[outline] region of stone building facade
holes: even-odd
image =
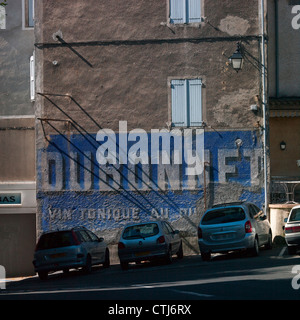
[[[198,251],[196,240],[197,225],[205,209],[216,203],[245,200],[252,201],[261,207],[264,202],[262,89],[261,84],[261,1],[218,0],[214,1],[199,0],[107,1],[91,0],[87,2],[74,0],[71,5],[64,0],[50,1],[36,1],[35,25],[36,91],[37,205],[37,231],[83,225],[105,237],[110,244],[116,244],[122,227],[128,222],[156,218],[166,218],[181,232],[185,240],[185,250]],[[241,43],[244,59],[243,69],[237,73],[227,61],[237,47],[237,42]]]

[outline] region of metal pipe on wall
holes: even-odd
[[[262,96],[263,118],[263,125],[264,131],[263,129],[264,135],[263,147],[264,169],[264,208],[265,214],[267,214],[268,206],[268,177],[267,154],[268,156],[267,147],[267,128],[266,109],[267,105],[266,86],[266,67],[265,62],[266,64],[265,49],[265,39],[266,41],[265,32],[265,6],[264,1],[266,0],[261,0],[261,59],[262,87]]]

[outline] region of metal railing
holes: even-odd
[[[276,204],[275,203],[281,204],[286,203],[296,203],[300,201],[300,189],[299,187],[299,192],[297,192],[297,187],[300,186],[300,181],[299,177],[279,177],[275,176],[277,177],[271,177],[270,190],[270,203]]]

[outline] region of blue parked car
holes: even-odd
[[[47,279],[48,273],[51,271],[63,270],[66,274],[71,268],[82,268],[86,273],[90,273],[92,269],[92,265],[101,264],[106,268],[110,266],[109,250],[103,238],[100,238],[88,229],[82,227],[68,230],[45,232],[47,233],[42,234],[36,246],[33,263],[34,267],[40,278],[43,280]]]
[[[198,242],[202,260],[210,260],[211,256],[211,253],[224,253],[235,250],[249,250],[254,256],[259,254],[259,247],[264,245],[270,250],[272,246],[272,233],[269,221],[263,211],[259,209],[256,205],[248,202],[238,202],[234,203],[228,203],[217,205],[205,212],[200,222],[198,229]]]
[[[174,230],[170,224],[166,221],[148,221],[150,222],[134,223],[130,224],[125,227],[121,235],[118,245],[118,253],[122,270],[127,270],[130,262],[134,262],[138,263],[142,261],[146,261],[162,259],[167,263],[172,263],[172,256],[176,254],[179,259],[183,259],[183,251],[182,242],[178,230]]]

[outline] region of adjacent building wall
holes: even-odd
[[[270,142],[270,156],[272,161],[271,172],[271,176],[289,176],[294,177],[299,176],[300,170],[296,160],[300,158],[300,118],[298,117],[293,118],[289,117],[285,117],[283,118],[272,118],[270,122],[271,122],[272,126],[272,134]],[[282,141],[286,142],[286,150],[280,150],[280,144]]]
[[[34,274],[32,262],[35,245],[36,235],[35,216],[36,212],[35,189],[35,126],[34,105],[30,98],[30,58],[33,54],[34,48],[34,29],[26,27],[25,20],[25,6],[26,0],[10,0],[5,7],[1,9],[0,20],[0,59],[1,63],[0,74],[0,181],[1,202],[0,207],[0,240],[1,244],[0,265],[4,266],[8,277],[26,275]],[[3,195],[16,194],[20,197],[20,203],[5,203]]]
[[[300,157],[299,123],[300,109],[300,47],[299,8],[300,2],[289,0],[285,1],[277,0],[268,1],[268,30],[269,37],[268,72],[270,116],[270,167],[272,180],[271,189],[271,202],[275,203],[288,201],[297,195],[289,195],[284,191],[283,184],[279,184],[280,181],[299,181],[300,167],[296,164]],[[285,151],[280,149],[280,145],[283,141],[286,145]],[[292,189],[292,183],[284,187]]]
[[[268,3],[269,48],[268,63],[268,73],[269,93],[270,97],[299,97],[300,69],[300,34],[299,29],[293,28],[292,22],[293,20],[298,21],[296,14],[292,12],[293,8],[297,5],[299,6],[300,2],[288,0],[269,0]]]

